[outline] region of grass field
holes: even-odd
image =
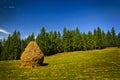
[[[107,49],[99,50],[81,51],[72,52],[60,53],[52,56],[46,57],[45,56],[44,64],[49,64],[47,65],[46,65],[31,69],[27,68],[20,68],[20,62],[19,60],[9,61],[0,61],[0,80],[56,80],[54,79],[61,80],[120,80],[120,49],[118,48],[105,48]]]

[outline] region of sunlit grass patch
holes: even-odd
[[[70,52],[60,53],[52,56],[46,57],[45,58],[44,63],[48,63],[48,65],[42,66],[35,68],[31,69],[33,68],[27,69],[29,68],[20,68],[20,62],[19,60],[11,61],[0,61],[0,80],[38,80],[42,79],[44,80],[48,80],[52,79],[53,80],[57,79],[62,80],[79,80],[77,79],[84,80],[102,80],[100,79],[107,80],[111,79],[115,80],[119,80],[120,76],[120,49],[118,48],[106,48],[108,49],[98,50],[82,51]]]

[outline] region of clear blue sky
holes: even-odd
[[[24,37],[34,32],[36,36],[40,31],[41,27],[43,26],[45,27],[47,31],[54,31],[54,30],[62,32],[63,31],[63,27],[65,26],[69,29],[75,29],[76,26],[78,26],[81,32],[93,31],[93,29],[99,26],[100,26],[102,30],[106,31],[109,30],[114,26],[116,33],[120,32],[120,1],[118,0],[0,0],[0,36],[7,36],[4,34],[4,31],[11,33],[16,29],[16,30],[21,32],[22,37]]]

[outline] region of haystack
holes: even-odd
[[[20,58],[21,60],[21,67],[31,68],[36,67],[42,65],[42,64],[44,60],[44,55],[42,51],[41,51],[39,47],[35,41],[31,41],[27,46],[25,49],[25,50],[22,54]]]

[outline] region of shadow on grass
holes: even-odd
[[[47,66],[48,64],[49,63],[45,63],[41,64],[41,66]]]

